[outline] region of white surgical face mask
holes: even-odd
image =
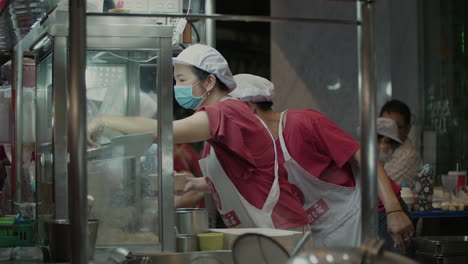
[[[200,83],[200,81],[198,81],[198,82],[192,85],[175,85],[174,88],[174,92],[176,100],[183,108],[197,110],[206,98],[205,95],[209,92],[207,91],[200,97],[196,97],[192,95],[193,89],[193,87]]]

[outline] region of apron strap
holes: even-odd
[[[268,128],[268,127],[261,118],[256,115],[255,115],[264,127],[269,134],[272,140],[272,142],[274,149],[274,155],[275,159],[274,166],[274,175],[275,177],[271,187],[270,192],[266,200],[262,209],[263,210],[273,210],[274,206],[275,206],[278,199],[279,193],[279,179],[278,172],[279,168],[277,157],[277,150],[274,137],[273,136]]]
[[[284,116],[287,112],[287,110],[281,113],[279,124],[279,135],[280,143],[283,154],[284,160],[285,158],[285,162],[292,159],[292,158],[287,149],[283,135],[283,120]]]

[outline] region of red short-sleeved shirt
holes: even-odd
[[[355,186],[355,182],[350,164],[348,162],[352,157],[360,148],[360,144],[324,115],[314,110],[288,110],[285,128],[283,134],[287,148],[292,158],[297,161],[300,166],[313,175],[321,180],[326,182],[348,187]],[[401,188],[390,179],[395,194],[399,197]],[[281,175],[288,174],[281,165]],[[379,212],[384,208],[379,199]],[[280,164],[284,163],[283,155],[279,155],[281,159]],[[280,147],[279,139],[276,146]]]
[[[360,148],[360,144],[351,137],[324,115],[314,110],[288,110],[287,114],[286,123],[283,134],[287,148],[292,158],[297,161],[300,166],[313,175],[323,181],[339,185],[350,187],[355,186],[355,182],[350,164],[348,162],[351,158]],[[281,155],[281,164],[285,161]],[[277,146],[280,146],[278,139]]]
[[[246,103],[230,99],[211,105],[201,107],[197,111],[206,111],[209,121],[212,138],[206,142],[215,150],[219,161],[224,170],[239,192],[249,203],[258,208],[262,207],[270,191],[274,178],[274,150],[271,138],[267,130],[253,113]],[[276,228],[285,228],[305,225],[307,221],[305,213],[300,203],[294,196],[287,181],[280,181],[280,197],[272,215]],[[203,158],[209,153],[204,152]]]
[[[191,172],[196,176],[201,176],[201,170],[198,162],[199,158],[199,154],[188,144],[174,144],[174,170],[178,172],[181,171],[187,171]]]

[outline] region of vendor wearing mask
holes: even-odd
[[[279,162],[284,166],[284,170],[280,173],[280,178],[285,177],[296,187],[296,191],[307,213],[316,244],[327,246],[357,246],[360,242],[360,187],[359,180],[352,171],[360,168],[360,145],[330,120],[320,113],[312,110],[291,110],[280,113],[271,110],[272,102],[273,84],[264,78],[248,74],[239,74],[234,77],[239,86],[231,95],[248,102],[254,113],[264,120],[270,130],[275,137],[279,155]],[[413,228],[410,220],[402,210],[398,200],[395,196],[383,167],[378,166],[378,194],[384,205],[387,212],[386,219],[388,223],[388,229],[398,247],[404,249],[413,233]]]
[[[278,177],[278,163],[276,159],[276,149],[272,137],[261,120],[254,115],[247,104],[231,97],[227,94],[235,89],[236,85],[226,60],[217,50],[204,45],[196,44],[185,49],[173,60],[175,82],[174,92],[177,101],[183,108],[198,109],[192,116],[173,122],[174,143],[185,143],[207,141],[211,149],[200,161],[200,166],[214,198],[218,209],[226,225],[232,227],[300,228],[307,225],[306,215],[300,204],[290,190],[281,187]],[[88,124],[89,144],[95,144],[91,138],[105,126],[125,134],[140,133],[152,131],[157,139],[157,121],[140,117],[100,116]]]

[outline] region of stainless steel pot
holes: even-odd
[[[175,224],[180,234],[191,235],[195,235],[199,233],[204,233],[209,231],[208,224],[208,218],[206,210],[202,208],[180,208],[175,210]]]
[[[176,251],[179,252],[189,252],[198,251],[198,239],[196,235],[187,235],[181,234],[176,237]]]
[[[71,259],[71,247],[70,224],[68,220],[60,219],[46,221],[46,224],[50,253],[52,260],[57,261],[66,261]],[[93,220],[89,219],[88,222],[88,248],[87,252],[88,256],[88,259],[92,259],[94,255],[94,251],[97,237],[98,224],[98,220]]]

